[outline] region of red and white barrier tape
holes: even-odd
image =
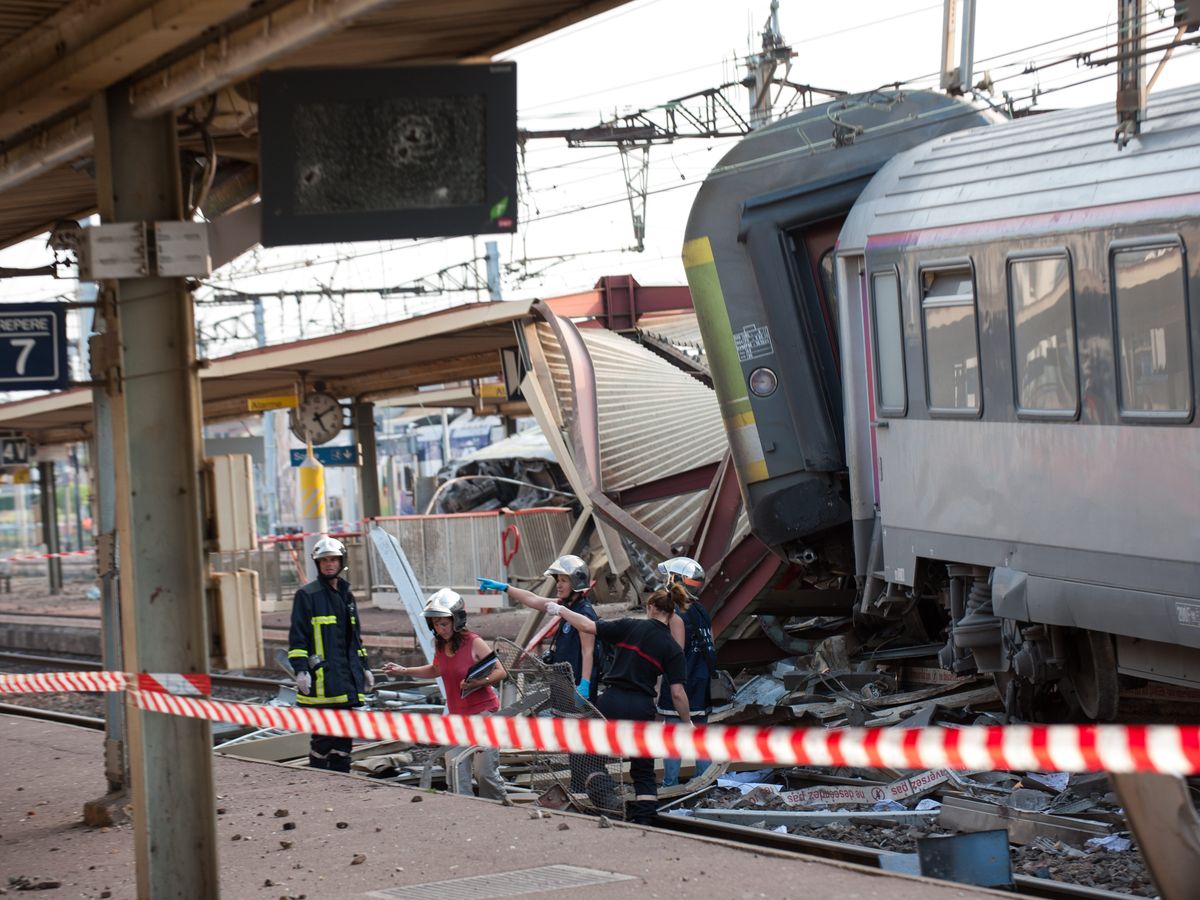
[[[93,692],[124,691],[129,684],[129,676],[124,672],[102,671],[98,672],[72,672],[25,674],[0,674],[0,695],[12,693]]]
[[[113,672],[0,675],[0,692],[131,690],[139,708],[165,714],[262,727],[375,740],[401,740],[424,744],[463,745],[632,757],[691,757],[779,766],[798,765],[916,769],[1153,772],[1183,775],[1200,774],[1200,726],[1028,725],[968,727],[805,729],[776,726],[688,726],[662,723],[588,719],[469,716],[271,706],[218,701],[195,696],[208,688],[206,676],[127,675]],[[187,691],[188,696],[171,692],[171,686]]]
[[[782,727],[687,726],[662,723],[526,717],[509,718],[261,706],[140,692],[135,701],[144,710],[251,726],[382,740],[401,740],[424,744],[461,745],[634,757],[695,757],[778,766],[801,765],[917,769],[1152,772],[1186,775],[1200,773],[1200,726],[1027,726],[903,729],[798,729]]]
[[[137,690],[172,694],[177,695],[206,696],[212,693],[212,678],[206,674],[182,674],[138,673],[136,677]]]
[[[77,556],[94,555],[95,548],[85,548],[78,550],[53,553],[18,555],[0,558],[0,562],[15,561],[24,561],[39,560],[55,558],[64,558]]]

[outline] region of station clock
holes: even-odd
[[[290,429],[302,441],[310,440],[315,445],[327,443],[338,435],[345,426],[343,408],[335,396],[323,392],[314,392],[305,396],[290,413]]]

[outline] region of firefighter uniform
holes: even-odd
[[[295,594],[290,627],[288,658],[297,673],[308,672],[312,679],[311,693],[298,693],[296,702],[305,707],[346,708],[359,706],[365,703],[367,652],[363,646],[354,597],[346,580],[338,578],[333,586],[319,578],[300,588]],[[311,739],[309,764],[313,767],[349,773],[352,739],[314,734]]]
[[[606,719],[652,721],[655,717],[655,686],[661,676],[667,685],[686,683],[686,666],[684,652],[674,640],[667,625],[654,619],[623,618],[616,620],[600,620],[596,626],[596,637],[614,648],[611,667],[604,675],[604,688],[595,705]],[[594,762],[595,757],[583,758],[571,755],[572,791],[582,789],[596,808],[612,810],[618,803],[616,786],[606,768]],[[650,758],[630,758],[630,774],[636,798],[628,810],[631,820],[640,824],[652,824],[657,808],[654,760]]]

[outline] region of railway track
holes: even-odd
[[[672,815],[659,815],[655,826],[681,833],[712,838],[760,848],[767,848],[800,854],[806,856],[882,869],[882,858],[894,854],[884,850],[715,821]],[[1129,894],[1017,874],[1014,878],[1014,885],[1010,892],[1017,896],[1055,900],[1129,900]]]
[[[103,669],[102,663],[93,659],[49,656],[3,651],[0,655],[0,663],[39,667],[49,671],[75,670],[96,671]],[[217,673],[210,676],[214,686],[221,686],[243,689],[273,691],[282,685],[285,681],[268,678]]]
[[[103,731],[105,727],[105,719],[37,707],[5,703],[0,703],[0,714],[45,720]]]

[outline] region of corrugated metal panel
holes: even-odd
[[[582,332],[597,374],[597,396],[604,489],[618,490],[656,480],[721,460],[728,446],[715,392],[634,342],[610,332],[592,329]]]
[[[12,241],[37,235],[58,220],[82,217],[94,211],[96,204],[96,190],[94,181],[89,175],[70,166],[60,166],[4,193],[0,198],[0,245],[6,245]]]
[[[631,340],[602,329],[579,330],[592,359],[597,381],[597,414],[600,434],[602,475],[604,490],[622,490],[720,461],[728,448],[715,392]],[[639,505],[628,511],[671,544],[689,539],[704,501],[704,492]],[[555,385],[557,398],[569,423],[572,406],[570,380],[565,360],[549,325],[540,322],[537,330]]]
[[[627,511],[670,544],[675,545],[689,542],[696,526],[697,518],[703,507],[707,494],[706,490],[694,493],[631,506]]]
[[[667,343],[696,360],[706,371],[708,367],[707,357],[695,312],[682,312],[665,315],[650,315],[641,317],[638,322],[638,329],[641,334]]]

